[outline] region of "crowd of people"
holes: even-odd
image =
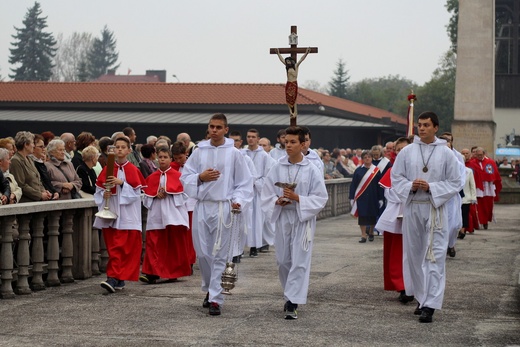
[[[102,231],[109,256],[106,280],[100,284],[109,294],[123,289],[126,281],[139,281],[150,284],[192,275],[196,260],[202,276],[203,305],[210,315],[220,315],[224,299],[221,276],[229,263],[240,263],[247,247],[250,259],[257,257],[274,245],[284,299],[284,319],[296,319],[298,304],[306,304],[316,217],[329,198],[324,184],[327,179],[351,178],[350,194],[351,214],[357,219],[361,236],[358,243],[374,242],[376,233],[384,238],[384,289],[399,292],[398,300],[404,304],[417,300],[415,312],[421,322],[432,322],[434,310],[442,308],[445,283],[445,257],[456,257],[455,243],[479,228],[487,229],[493,218],[493,204],[498,198],[502,185],[497,163],[485,155],[485,149],[478,147],[456,151],[452,134],[437,135],[439,124],[437,116],[430,111],[419,115],[417,136],[404,137],[366,149],[311,149],[311,131],[305,127],[291,127],[278,131],[275,147],[254,128],[247,131],[244,145],[241,132],[230,132],[225,114],[211,116],[205,138],[194,143],[188,133],[179,133],[174,143],[168,136],[147,136],[145,144],[137,144],[135,129],[128,127],[119,132],[96,139],[90,132],[56,134],[49,131],[37,135],[22,130],[12,138],[0,139],[0,195],[2,205],[27,202],[75,199],[93,197],[100,211],[108,208],[115,216],[97,215],[93,225]],[[147,209],[145,253],[142,259],[141,205]],[[518,173],[518,163],[512,169]]]

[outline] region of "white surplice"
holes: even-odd
[[[292,164],[285,158],[280,159],[267,174],[261,196],[262,210],[266,213],[266,217],[270,222],[275,223],[275,241],[276,257],[279,270],[279,277],[284,293],[285,299],[297,304],[305,304],[307,299],[313,242],[316,224],[316,216],[323,208],[328,200],[328,196],[322,171],[304,157],[300,163]],[[283,196],[283,189],[273,185],[277,182],[296,183],[295,193],[299,195],[299,202],[294,201],[290,204],[283,207],[275,204],[279,196]]]
[[[221,280],[221,275],[225,268],[225,264],[230,251],[230,236],[232,225],[231,202],[238,203],[243,207],[253,199],[252,178],[243,155],[234,146],[234,141],[226,138],[224,144],[216,147],[212,145],[210,141],[201,141],[198,145],[198,149],[192,153],[184,166],[181,179],[185,192],[197,201],[193,214],[193,237],[194,245],[199,261],[202,277],[202,291],[209,292],[209,301],[223,304],[224,300],[222,293]],[[221,174],[218,180],[209,182],[200,182],[199,175],[209,167],[218,170]]]
[[[396,158],[391,172],[392,188],[397,194],[404,205],[403,228],[403,247],[406,248],[407,260],[403,267],[407,267],[412,281],[411,286],[405,282],[406,294],[415,296],[421,307],[427,307],[441,310],[445,286],[445,263],[449,237],[448,212],[446,202],[460,191],[460,172],[455,155],[446,145],[446,141],[435,138],[434,142],[430,144],[424,144],[417,135],[412,144],[403,148]],[[412,193],[412,182],[416,179],[425,179],[429,184],[429,193],[419,189],[416,193]],[[423,172],[425,165],[428,170]],[[408,288],[414,288],[412,293]]]
[[[250,247],[255,247],[259,248],[267,244],[273,245],[274,239],[273,226],[265,222],[264,214],[261,209],[260,197],[264,184],[265,178],[271,167],[275,164],[275,160],[270,157],[260,145],[256,150],[244,149],[243,154],[250,158],[254,166],[255,171],[254,175],[254,198],[251,207],[251,227],[248,231],[247,238],[247,245]],[[264,245],[264,239],[266,243]]]

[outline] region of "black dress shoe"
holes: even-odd
[[[414,311],[414,315],[421,315],[422,313],[422,309],[420,307],[420,303],[418,303],[416,309]]]
[[[483,224],[484,229],[487,230],[488,228],[488,224]]]
[[[462,239],[461,240],[465,238],[466,235],[465,232],[463,233],[459,231],[458,235],[458,239]]]
[[[414,296],[409,296],[405,294],[407,293],[403,290],[404,291],[401,291],[399,296],[398,299],[401,303],[406,304],[409,302],[412,302],[414,300]]]
[[[448,247],[447,254],[451,257],[455,257],[456,255],[456,251],[454,247]]]
[[[251,247],[250,250],[249,256],[252,257],[258,257],[258,251],[256,247]]]
[[[431,308],[426,307],[422,307],[422,312],[419,318],[419,321],[422,323],[431,323],[433,320],[433,315],[435,310]]]
[[[209,291],[206,295],[206,296],[203,301],[202,307],[204,308],[208,308],[210,307],[209,296]]]

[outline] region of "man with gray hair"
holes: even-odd
[[[74,156],[74,152],[76,149],[76,141],[75,136],[71,133],[66,132],[68,133],[63,133],[60,137],[60,139],[64,142],[65,146],[65,160],[70,161],[71,161],[73,156]]]
[[[188,156],[192,153],[194,145],[195,144],[192,144],[190,135],[187,133],[181,133],[177,135],[177,142],[183,142],[183,143],[187,150],[187,154]]]
[[[146,142],[147,144],[151,144],[151,145],[155,146],[155,142],[156,143],[158,138],[156,136],[152,135],[151,135],[147,137]]]

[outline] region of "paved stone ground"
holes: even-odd
[[[239,281],[224,305],[222,317],[210,317],[201,306],[204,295],[200,290],[200,275],[196,267],[194,276],[152,286],[130,282],[124,291],[108,295],[99,287],[100,277],[65,285],[9,300],[0,300],[0,346],[290,346],[520,346],[520,207],[516,205],[498,205],[496,209],[497,222],[457,243],[457,257],[447,259],[447,285],[443,310],[435,312],[433,324],[421,324],[413,314],[415,304],[402,305],[397,300],[397,294],[382,290],[382,236],[364,244],[358,244],[358,228],[354,219],[346,215],[318,222],[314,252],[308,305],[300,305],[298,321],[283,320],[283,300],[278,279],[273,249],[255,259],[247,257],[239,264]]]

